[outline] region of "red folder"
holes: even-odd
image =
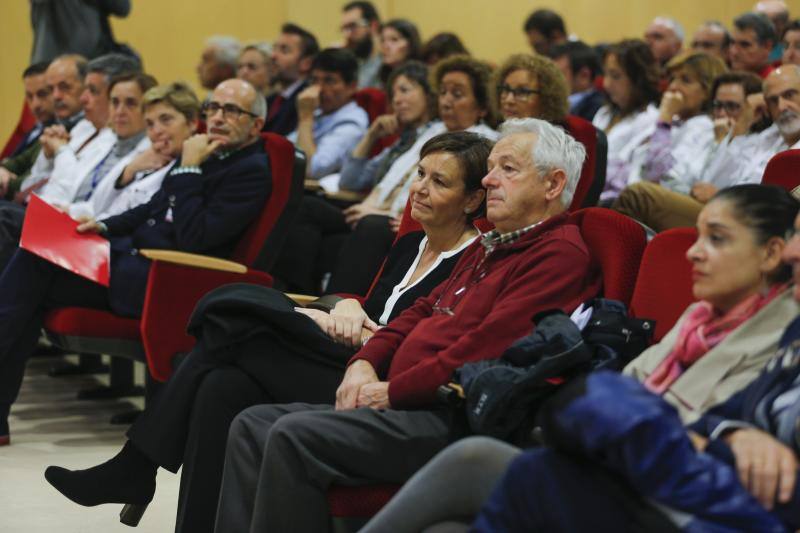
[[[20,241],[20,247],[78,275],[108,287],[109,283],[110,246],[108,240],[96,234],[81,234],[76,231],[79,222],[71,218],[67,213],[60,211],[33,194],[27,208]]]

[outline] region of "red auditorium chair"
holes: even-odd
[[[603,273],[604,296],[629,304],[637,281],[639,267],[647,245],[645,232],[641,225],[631,219],[612,210],[600,208],[586,208],[570,215],[570,221],[581,227],[581,233],[590,250],[600,265]],[[378,512],[399,489],[401,485],[391,484],[363,486],[334,486],[329,490],[327,498],[331,516],[334,520],[353,518],[368,518]],[[408,215],[408,205],[398,234],[415,229],[415,223]]]
[[[675,228],[657,234],[650,242],[644,252],[630,308],[631,314],[637,317],[656,320],[656,324],[653,340],[657,343],[672,328],[682,313],[694,299],[692,292],[691,266],[686,257],[686,252],[697,239],[697,231],[693,228]]]
[[[357,91],[354,96],[356,103],[366,111],[369,117],[370,123],[380,116],[387,112],[387,97],[385,92],[376,88],[364,88]]]
[[[781,151],[771,158],[766,167],[762,179],[762,184],[768,184],[780,186],[791,193],[800,187],[800,149]]]
[[[305,171],[305,156],[283,137],[270,133],[261,133],[270,159],[273,183],[271,195],[260,216],[247,230],[239,242],[230,261],[178,252],[157,250],[148,255],[154,259],[151,266],[141,320],[120,317],[108,312],[77,307],[61,308],[49,312],[45,321],[45,329],[50,339],[65,350],[85,353],[104,354],[147,362],[151,376],[158,381],[165,381],[172,373],[174,355],[190,351],[195,340],[185,333],[186,323],[197,301],[207,292],[226,283],[245,282],[271,286],[273,278],[265,272],[272,266],[283,243],[302,196]]]
[[[23,103],[23,107],[17,125],[6,142],[0,154],[0,159],[8,157],[36,124],[36,120],[26,103]]]
[[[590,190],[595,179],[595,173],[598,156],[597,152],[598,148],[598,134],[596,129],[589,121],[573,115],[568,115],[565,120],[565,130],[585,147],[586,151],[586,158],[582,167],[580,178],[573,197],[569,210],[570,212],[579,210],[583,206],[584,200]],[[604,182],[605,172],[602,172]]]

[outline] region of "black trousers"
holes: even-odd
[[[332,341],[312,347],[295,344],[289,339],[277,339],[261,336],[225,348],[216,353],[208,353],[200,341],[127,433],[134,446],[163,468],[175,472],[183,465],[176,530],[180,532],[196,532],[213,531],[229,426],[236,415],[247,407],[260,404],[303,401],[325,403],[333,401],[347,362],[353,351]],[[309,329],[317,327],[309,318]]]
[[[5,414],[16,399],[21,385],[27,360],[35,348],[42,325],[44,313],[49,307],[76,306],[109,310],[108,289],[96,283],[89,281],[22,249],[17,249],[0,277],[0,417]]]

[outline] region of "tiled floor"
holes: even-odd
[[[159,471],[156,495],[137,529],[132,529],[119,523],[118,516],[121,505],[106,505],[88,509],[74,504],[62,496],[44,480],[43,473],[47,465],[55,464],[69,468],[83,468],[103,462],[117,452],[124,441],[125,427],[109,425],[108,420],[112,414],[128,410],[136,404],[140,407],[143,400],[77,401],[76,390],[97,385],[95,377],[50,378],[46,370],[58,359],[34,357],[29,364],[19,400],[13,407],[10,420],[12,445],[0,448],[0,533],[110,533],[117,532],[140,533],[171,532],[174,528],[179,477],[163,470]]]

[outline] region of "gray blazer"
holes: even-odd
[[[700,415],[711,407],[722,402],[755,379],[760,371],[775,353],[783,330],[800,312],[800,305],[793,298],[793,287],[777,297],[754,316],[735,330],[682,374],[663,395],[664,399],[676,408],[685,425],[694,422]],[[623,372],[643,382],[669,354],[675,343],[682,323],[693,304],[685,312],[661,342],[649,348],[626,366]]]

